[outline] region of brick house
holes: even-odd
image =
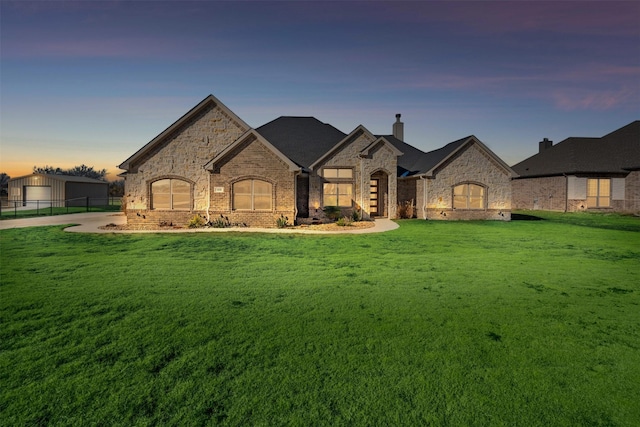
[[[438,150],[426,153],[403,142],[403,124],[397,114],[392,135],[374,135],[361,124],[347,134],[312,117],[280,117],[258,128],[253,129],[211,94],[120,165],[125,179],[125,206],[129,223],[186,223],[195,213],[213,219],[223,216],[231,222],[256,227],[274,227],[279,217],[288,217],[290,223],[308,223],[325,220],[324,207],[336,205],[344,216],[357,211],[363,218],[382,217],[395,218],[399,202],[413,201],[416,205],[416,217],[428,219],[510,219],[511,178],[514,172],[474,136],[452,143]]]
[[[600,138],[570,137],[555,145],[546,138],[539,143],[539,152],[512,167],[519,175],[513,182],[513,203],[515,209],[547,210],[569,212],[588,210],[608,212],[640,212],[640,121],[635,121]]]

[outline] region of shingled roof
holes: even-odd
[[[391,135],[375,135],[378,137],[383,137],[393,145],[393,146],[404,154],[398,158],[398,176],[408,176],[420,172],[414,168],[414,166],[419,159],[426,154],[426,153],[418,149]]]
[[[610,174],[626,173],[630,170],[640,169],[640,121],[635,121],[623,127],[600,138],[570,137],[551,147],[543,150],[539,153],[511,167],[522,177],[535,177],[587,173]]]
[[[256,131],[287,157],[300,166],[306,168],[346,137],[344,133],[332,126],[324,123],[313,117],[304,117],[282,116],[270,122],[257,128]]]

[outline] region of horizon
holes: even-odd
[[[400,113],[405,126],[405,142],[426,152],[473,134],[511,166],[535,154],[543,137],[558,143],[569,137],[601,137],[640,118],[640,2],[415,2],[181,2],[2,2],[1,6],[0,143],[1,152],[0,171],[15,177],[31,174],[34,166],[74,167],[81,164],[108,171],[109,180],[117,179],[118,166],[211,93],[254,129],[281,116],[312,116],[347,134],[361,124],[375,134],[391,134],[395,115]]]

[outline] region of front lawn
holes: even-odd
[[[636,426],[640,420],[640,241],[638,218],[607,218],[608,227],[553,214],[542,221],[474,222],[400,221],[400,229],[381,234],[357,235],[312,235],[219,233],[133,235],[64,233],[61,227],[0,230],[0,418],[5,425],[375,425],[504,425],[513,426],[594,425]]]

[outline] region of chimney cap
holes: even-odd
[[[399,120],[401,116],[401,115],[402,114],[398,113],[394,116]]]

